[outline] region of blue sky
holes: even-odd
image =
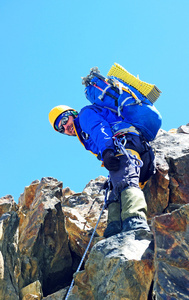
[[[48,113],[55,105],[66,104],[78,110],[88,104],[83,92],[84,88],[81,83],[81,77],[87,75],[91,67],[98,66],[102,74],[106,75],[114,62],[119,63],[135,76],[139,74],[140,79],[155,84],[163,93],[155,105],[164,118],[162,128],[167,131],[189,122],[188,114],[189,106],[187,89],[188,85],[189,56],[189,20],[188,16],[189,6],[189,0],[142,0],[119,0],[73,1],[55,0],[0,0],[0,99],[1,103],[0,132],[1,141],[0,156],[0,197],[11,194],[17,202],[20,195],[31,182],[42,177],[51,176],[63,182],[64,187],[68,186],[76,192],[81,192],[87,183],[100,175],[108,176],[108,172],[100,166],[100,162],[90,153],[85,150],[76,137],[69,137],[61,135],[53,130],[48,120]]]

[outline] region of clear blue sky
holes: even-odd
[[[65,1],[61,0],[0,0],[0,99],[1,103],[0,132],[1,141],[0,156],[0,197],[11,194],[17,202],[20,195],[31,182],[42,177],[51,176],[63,182],[64,187],[68,186],[76,192],[80,192],[90,180],[100,175],[108,176],[107,172],[93,155],[85,150],[76,137],[67,137],[55,132],[48,121],[48,113],[55,105],[66,104],[79,110],[88,103],[83,92],[84,88],[81,84],[81,77],[87,75],[91,67],[97,66],[105,76],[114,62],[119,63],[135,76],[139,74],[141,80],[155,84],[163,92],[156,105],[163,117],[163,129],[167,131],[189,122],[188,114],[189,110],[188,94],[189,46],[189,0],[183,0],[128,0]]]

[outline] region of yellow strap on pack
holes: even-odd
[[[118,78],[136,89],[148,99],[152,104],[157,100],[160,95],[161,91],[153,84],[149,84],[143,81],[131,74],[125,69],[120,65],[116,63],[113,64],[116,64],[112,66],[107,75],[108,76],[113,76]]]

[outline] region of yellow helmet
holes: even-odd
[[[64,105],[60,105],[55,107],[50,111],[49,116],[49,121],[53,128],[57,131],[55,127],[54,126],[56,120],[59,116],[60,115],[64,112],[71,110],[76,111],[68,106]]]

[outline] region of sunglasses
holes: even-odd
[[[56,129],[61,133],[64,133],[65,131],[64,125],[66,125],[69,119],[70,114],[71,116],[70,112],[64,112],[66,113],[62,114],[62,116],[61,120],[60,120],[58,125],[55,125]]]

